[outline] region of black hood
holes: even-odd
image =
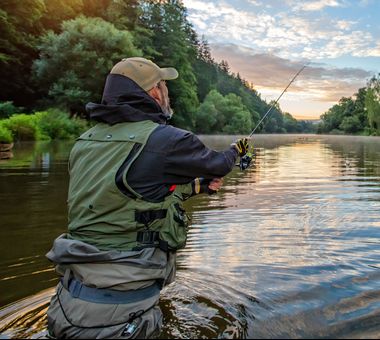
[[[142,89],[139,85],[129,78],[121,75],[113,74],[109,74],[107,77],[102,99],[101,104],[91,103],[86,104],[86,110],[89,114],[91,119],[111,125],[124,122],[134,122],[148,120],[162,124],[166,124],[168,118],[163,112],[159,104]]]

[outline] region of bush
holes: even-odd
[[[363,133],[364,135],[369,136],[378,136],[380,135],[380,131],[379,133],[375,128],[369,127],[365,127]]]
[[[23,114],[16,114],[7,119],[0,121],[0,141],[32,141],[39,140],[62,139],[73,139],[77,137],[82,133],[89,128],[89,123],[86,121],[78,118],[70,119],[66,113],[55,109],[51,109],[49,110],[35,113],[31,115]]]
[[[90,124],[86,120],[78,118],[70,119],[67,113],[54,109],[50,109],[50,110],[38,112],[28,115],[24,113],[11,115],[11,118],[0,120],[0,142],[26,141],[57,139],[74,139],[89,128]]]
[[[39,128],[42,134],[49,137],[51,139],[72,139],[77,137],[83,132],[89,128],[87,121],[77,118],[70,119],[67,114],[61,111],[54,109],[49,109],[51,110],[41,112],[37,112],[35,115],[37,118]]]
[[[40,132],[38,128],[37,121],[35,115],[20,114],[16,114],[3,121],[3,126],[10,130],[13,136],[14,140],[21,141],[32,141],[37,140],[44,139]]]
[[[9,143],[13,142],[13,137],[11,131],[9,130],[0,122],[0,144],[1,142],[5,143]]]

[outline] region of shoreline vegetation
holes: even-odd
[[[32,114],[18,113],[11,115],[9,118],[0,120],[0,141],[4,144],[10,144],[14,142],[25,141],[45,141],[59,139],[61,140],[74,139],[90,127],[90,123],[84,119],[78,118],[71,118],[64,112],[54,109],[48,109],[50,110],[36,112]]]
[[[105,79],[115,62],[130,56],[143,56],[152,60],[162,67],[173,66],[179,71],[180,77],[168,83],[172,106],[175,113],[172,124],[199,134],[249,134],[274,102],[264,101],[251,83],[231,71],[227,61],[216,62],[213,58],[207,40],[197,35],[187,17],[187,10],[181,0],[122,0],[118,1],[72,0],[26,0],[6,2],[0,11],[2,31],[0,55],[0,132],[0,143],[24,140],[73,139],[91,124],[84,109],[86,102],[100,102]],[[323,115],[319,123],[311,120],[296,120],[292,115],[281,110],[277,103],[269,116],[260,127],[258,133],[304,133],[380,135],[380,75],[369,80],[366,88],[362,88],[351,98],[343,98]],[[26,7],[29,13],[25,17]]]

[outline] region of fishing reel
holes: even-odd
[[[253,159],[253,154],[251,152],[247,152],[245,155],[240,158],[239,166],[240,170],[244,171],[245,170],[249,167]]]
[[[240,160],[238,164],[235,165],[238,166],[239,166],[240,170],[243,171],[249,168],[255,156],[254,148],[251,144],[248,149],[245,155],[240,157]]]

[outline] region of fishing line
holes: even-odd
[[[286,91],[295,80],[298,76],[306,67],[309,63],[308,61],[298,72],[297,72],[276,100],[270,107],[265,114],[258,123],[251,133],[249,134],[248,139],[251,139],[253,135],[257,129],[260,125],[270,113],[275,106]],[[248,168],[251,162],[253,157],[252,153],[248,152],[240,159],[239,166],[241,170],[244,170]]]

